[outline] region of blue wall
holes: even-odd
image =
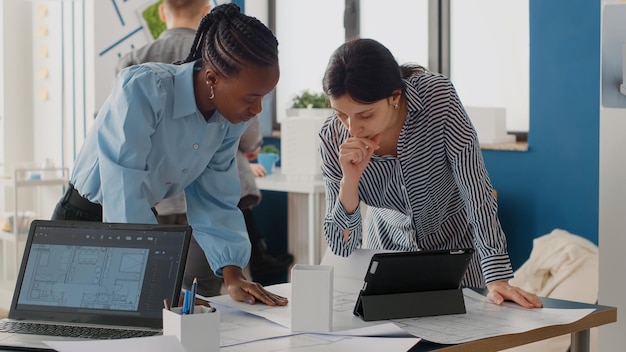
[[[563,229],[598,243],[599,134],[600,26],[600,1],[580,0],[530,0],[530,120],[528,152],[483,151],[485,162],[494,186],[498,191],[499,216],[509,242],[509,249],[514,267],[519,267],[528,257],[532,248],[532,239],[550,232],[556,228]]]

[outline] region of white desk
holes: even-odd
[[[363,282],[363,271],[369,263],[373,254],[380,251],[368,249],[358,249],[346,258],[327,252],[320,264],[334,267],[332,330],[340,336],[347,332],[352,335],[369,336],[400,336],[399,329],[443,342],[439,343],[421,341],[413,347],[397,350],[416,352],[498,351],[564,335],[571,334],[571,352],[589,352],[590,342],[590,329],[617,321],[617,308],[541,297],[544,307],[577,311],[581,309],[594,311],[581,313],[583,318],[575,318],[579,313],[571,312],[560,314],[551,310],[522,310],[512,303],[499,307],[486,301],[486,289],[464,290],[464,298],[468,314],[435,316],[396,321],[391,327],[385,325],[391,321],[376,321],[366,322],[353,316],[352,311]],[[268,332],[263,338],[238,347],[237,351],[252,351],[275,350],[285,351],[296,350],[301,351],[338,350],[329,345],[318,344],[317,349],[296,348],[298,337],[291,334],[291,306],[270,308],[260,304],[252,305],[234,301],[227,295],[206,298],[212,303],[249,313],[265,320],[254,324],[246,322],[239,325],[248,328],[255,325],[255,335],[262,331]],[[266,287],[269,291],[291,299],[291,283],[284,283]],[[282,333],[278,330],[268,331],[263,329],[276,325],[286,329]],[[366,349],[357,350],[395,351],[393,348],[381,349]],[[267,343],[275,343],[274,348],[267,348]],[[223,331],[221,335],[222,342],[226,342]],[[282,334],[282,338],[271,339]],[[231,350],[223,346],[222,351]],[[356,349],[342,349],[351,351]]]
[[[324,182],[320,179],[308,181],[306,180],[294,180],[282,174],[280,168],[275,168],[271,174],[267,176],[256,178],[257,185],[261,190],[305,194],[307,195],[307,208],[308,256],[308,264],[318,264],[320,256],[319,241],[319,236],[321,236],[320,211],[319,196],[325,193]],[[288,216],[295,216],[297,213],[296,209],[288,209]],[[290,219],[290,221],[297,221],[297,219]],[[296,236],[299,234],[292,234],[291,235]]]

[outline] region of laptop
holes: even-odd
[[[162,333],[162,311],[165,299],[178,303],[189,245],[192,234],[191,226],[184,225],[129,224],[74,221],[34,220],[30,227],[10,309],[8,318],[0,320],[0,346],[31,350],[53,350],[41,341],[56,340],[118,338],[155,335]],[[68,333],[71,337],[49,336],[58,335],[76,329],[80,331]],[[23,332],[24,328],[37,331],[27,333]],[[52,332],[40,333],[39,327]],[[107,334],[112,331],[118,333],[113,337]]]

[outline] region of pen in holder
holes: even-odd
[[[175,307],[170,310],[163,308],[163,335],[175,335],[187,352],[218,352],[220,349],[220,313],[214,309],[216,308],[199,305],[194,307],[194,314],[182,314],[182,307]]]

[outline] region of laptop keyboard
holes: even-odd
[[[43,335],[69,337],[99,339],[119,339],[137,337],[152,336],[161,333],[155,330],[133,330],[91,327],[57,325],[26,322],[10,321],[0,321],[0,332]]]

